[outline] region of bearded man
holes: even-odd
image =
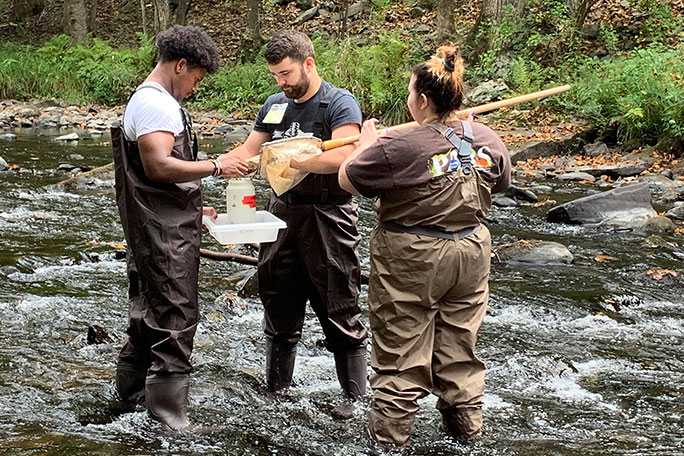
[[[328,151],[311,159],[293,165],[311,172],[303,181],[279,196],[273,195],[265,208],[287,223],[287,228],[280,231],[276,242],[261,244],[258,265],[259,290],[264,309],[264,329],[266,337],[266,381],[269,390],[275,391],[291,386],[297,346],[302,334],[307,300],[311,305],[325,334],[325,347],[334,354],[338,380],[347,397],[353,399],[363,396],[366,389],[366,329],[361,320],[361,311],[357,303],[360,285],[360,268],[356,249],[359,239],[357,228],[358,206],[349,193],[339,186],[337,172],[341,163],[354,148],[350,145]],[[317,71],[313,45],[305,34],[295,31],[283,31],[275,34],[266,47],[264,55],[270,70],[282,91],[269,97],[258,113],[253,129],[244,144],[229,152],[227,156],[246,159],[258,154],[263,143],[309,132],[323,140],[359,135],[362,116],[358,103],[352,94],[321,79]]]

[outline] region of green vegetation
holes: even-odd
[[[35,98],[58,98],[70,103],[98,102],[104,104],[115,104],[123,101],[147,74],[153,66],[154,58],[154,49],[151,39],[141,36],[141,46],[137,49],[113,49],[105,42],[94,38],[83,44],[73,45],[68,37],[59,34],[37,49],[26,45],[5,44],[0,47],[0,98],[30,99]]]
[[[654,45],[646,49],[633,50],[624,57],[602,62],[594,59],[587,62],[576,72],[573,98],[567,101],[567,107],[591,117],[598,125],[608,125],[614,123],[617,127],[618,137],[622,140],[632,140],[637,139],[639,144],[658,144],[663,145],[684,144],[684,55],[684,46],[673,48],[666,48],[661,45]]]
[[[380,35],[377,43],[367,46],[358,46],[351,40],[324,44],[323,40],[314,40],[321,76],[335,85],[346,88],[357,97],[364,113],[368,116],[375,116],[383,119],[387,125],[405,121],[409,116],[406,104],[408,82],[412,66],[429,56],[428,51],[402,40],[395,34]]]
[[[198,92],[193,98],[190,105],[196,110],[215,110],[245,116],[254,116],[258,109],[268,96],[280,90],[264,62],[259,63],[246,63],[232,67],[222,67],[217,74],[208,75],[200,86]]]
[[[570,93],[549,99],[546,106],[554,106],[565,113],[590,118],[598,127],[614,130],[619,141],[637,140],[641,144],[668,146],[684,144],[684,108],[680,105],[684,95],[684,45],[681,41],[684,19],[673,15],[669,3],[656,0],[632,0],[644,20],[633,28],[622,28],[619,33],[611,24],[602,23],[589,27],[578,28],[565,0],[529,0],[522,19],[510,4],[505,8],[503,21],[492,30],[485,26],[480,29],[473,42],[490,38],[491,48],[479,55],[475,64],[467,69],[467,79],[473,83],[495,78],[503,79],[516,95],[568,83],[574,87]]]

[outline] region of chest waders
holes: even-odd
[[[171,428],[178,429],[188,426],[186,411],[193,339],[199,319],[197,286],[201,232],[201,185],[200,180],[176,184],[157,183],[149,179],[145,173],[137,142],[126,139],[122,126],[112,128],[112,142],[114,159],[117,203],[127,244],[127,261],[129,316],[127,335],[117,363],[117,389],[121,398],[131,406],[145,396],[150,415]],[[193,161],[197,160],[197,145],[189,114],[180,108],[185,132],[175,138],[171,156],[180,160]],[[156,87],[143,85],[138,90],[146,88],[160,90]]]
[[[279,197],[272,196],[266,209],[287,222],[287,228],[280,231],[276,242],[261,245],[258,266],[260,296],[264,309],[264,331],[267,339],[266,352],[266,377],[268,388],[274,391],[291,385],[296,353],[296,346],[301,337],[307,299],[316,314],[325,336],[325,347],[335,355],[337,377],[346,396],[359,397],[365,393],[366,383],[365,341],[368,333],[361,321],[361,311],[357,303],[360,286],[360,268],[356,250],[359,240],[356,224],[358,219],[357,206],[349,194],[339,187],[337,174],[325,175],[309,174],[301,183]],[[333,87],[318,105],[316,115],[311,125],[302,125],[302,130],[312,132],[321,139],[330,139],[332,131],[326,130],[324,116],[337,91]],[[284,131],[296,118],[292,118],[293,102],[287,99],[288,107],[281,125]]]
[[[438,124],[429,124],[429,126],[437,131],[445,137],[457,151],[457,157],[460,163],[460,168],[465,176],[469,176],[473,173],[473,169],[471,156],[473,139],[472,127],[469,122],[461,121],[463,132],[463,139],[459,138],[451,127],[444,127]],[[480,224],[465,228],[456,232],[449,232],[441,230],[428,226],[415,225],[411,226],[403,225],[394,221],[380,221],[379,225],[387,230],[434,237],[442,239],[456,240],[457,241],[477,232],[480,228]]]
[[[452,232],[425,225],[406,226],[399,220],[380,223],[371,236],[371,271],[368,296],[373,344],[371,364],[375,372],[370,379],[374,398],[369,418],[369,431],[375,440],[384,444],[407,445],[418,408],[418,400],[430,394],[438,395],[437,406],[450,433],[458,438],[475,439],[481,432],[482,420],[481,411],[484,383],[484,366],[474,353],[475,340],[486,310],[491,245],[488,230],[478,224]],[[465,201],[452,203],[462,205],[462,210],[473,211],[480,206],[478,177],[471,161],[472,131],[468,123],[463,123],[464,138],[460,139],[450,128],[437,128],[457,151],[460,166],[454,171],[458,178],[451,180],[441,175],[438,185],[431,187],[441,199],[467,196]],[[423,196],[416,211],[427,218],[437,205],[423,191],[408,190],[394,192],[394,204],[400,204],[403,196],[407,204],[415,204],[417,194]]]

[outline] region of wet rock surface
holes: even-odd
[[[33,128],[39,130],[54,130],[61,131],[73,129],[86,130],[89,136],[99,136],[108,131],[111,127],[119,125],[123,111],[123,107],[110,108],[87,106],[67,106],[54,100],[49,103],[35,102],[24,103],[13,100],[0,101],[0,129],[23,128]],[[193,115],[193,125],[200,136],[221,137],[225,136],[227,145],[243,142],[251,130],[252,122],[240,119],[235,119],[217,112],[206,112]],[[76,133],[71,132],[54,139],[66,143],[83,139]],[[10,134],[2,134],[0,140],[12,140],[14,135]]]
[[[521,240],[510,244],[498,245],[493,252],[493,261],[499,263],[537,265],[550,265],[571,264],[574,257],[567,247],[559,243],[551,241],[533,240]]]
[[[546,218],[550,222],[575,224],[622,223],[637,223],[640,219],[642,224],[648,219],[657,215],[651,204],[651,194],[647,184],[641,183],[626,186],[580,198],[553,208],[547,213]]]

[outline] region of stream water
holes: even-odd
[[[322,346],[322,334],[313,314],[309,311],[295,370],[296,387],[273,402],[263,392],[264,341],[259,300],[254,295],[236,296],[236,288],[255,271],[252,267],[203,259],[199,284],[202,319],[197,333],[190,401],[191,420],[210,429],[206,434],[166,435],[142,412],[118,415],[111,411],[115,362],[127,317],[125,262],[112,246],[123,239],[112,191],[68,193],[51,186],[68,176],[55,170],[60,163],[72,162],[71,153],[84,156],[73,164],[94,167],[112,161],[107,139],[81,142],[77,145],[60,145],[32,132],[18,132],[15,142],[0,142],[0,155],[25,171],[0,173],[0,455],[153,455],[162,454],[283,455],[369,455],[364,429],[369,398],[357,407],[350,421],[333,420],[330,409],[341,400],[332,357]],[[681,278],[667,275],[659,282],[645,272],[657,268],[680,270],[684,253],[681,236],[666,237],[663,247],[648,247],[642,235],[546,223],[543,215],[552,206],[514,208],[493,210],[489,218],[495,245],[520,239],[555,240],[569,247],[575,258],[573,265],[531,267],[495,265],[492,271],[490,308],[480,334],[479,354],[488,367],[485,403],[486,439],[471,447],[460,446],[445,435],[433,396],[423,400],[408,455],[684,455],[684,286]],[[376,221],[371,200],[361,200],[363,242],[359,251],[364,267],[368,266],[368,234]],[[589,187],[547,183],[552,189],[539,195],[562,202],[585,195]],[[222,209],[225,181],[205,179],[205,202]],[[87,329],[94,324],[107,330],[104,344],[88,344]],[[262,184],[258,191],[258,207],[262,208],[269,191]],[[206,234],[202,245],[218,251],[221,247]],[[205,150],[215,154],[223,145],[204,141]],[[612,257],[605,262],[594,261],[597,253]],[[361,307],[366,310],[366,286],[362,288]]]

